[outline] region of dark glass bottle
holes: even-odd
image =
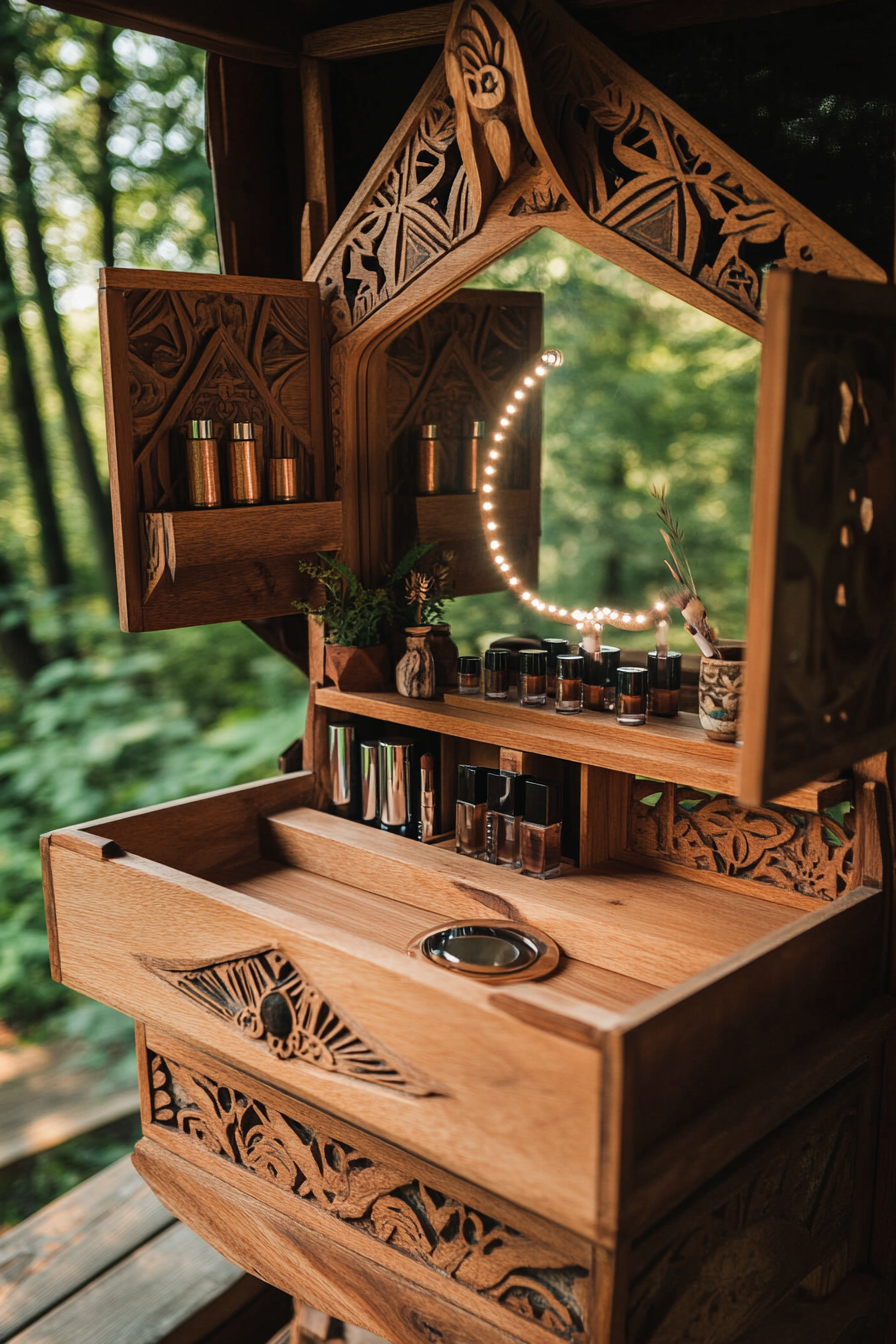
[[[620,724],[636,726],[646,723],[647,699],[647,669],[632,667],[619,667],[617,675],[617,702],[616,706],[617,720]]]
[[[604,646],[589,650],[583,645],[578,649],[584,660],[585,670],[583,692],[584,706],[587,710],[609,712],[615,711],[616,693],[616,676],[620,660],[620,649],[613,646]]]
[[[550,782],[530,779],[526,783],[524,816],[521,827],[521,870],[523,874],[545,879],[559,875],[561,867],[562,796],[560,787]]]
[[[386,738],[378,743],[378,773],[380,804],[380,828],[403,836],[417,837],[413,760],[415,745],[412,739]]]
[[[558,713],[568,714],[581,712],[583,703],[583,684],[584,660],[580,654],[557,655],[556,664],[556,677],[555,708]]]
[[[460,695],[479,695],[481,687],[481,675],[482,659],[478,656],[460,656],[457,660],[457,690]]]
[[[651,715],[663,717],[674,717],[679,713],[682,655],[678,652],[661,653],[657,651],[650,651],[647,656],[648,662],[648,709]]]
[[[519,703],[524,706],[539,706],[546,704],[547,692],[547,654],[545,650],[524,649],[519,652],[518,679]]]
[[[489,772],[486,768],[461,763],[458,767],[458,778],[456,812],[456,851],[472,858],[484,858],[486,849],[486,830],[487,784]]]
[[[488,862],[501,866],[513,868],[520,868],[520,845],[521,825],[524,809],[526,776],[509,772],[489,773],[487,786],[486,855]]]
[[[504,699],[508,698],[510,672],[509,667],[509,652],[506,648],[491,649],[485,650],[485,699]]]
[[[566,655],[569,651],[568,641],[563,639],[543,638],[541,642],[547,654],[546,685],[547,696],[553,699],[556,692],[556,659],[558,655]]]

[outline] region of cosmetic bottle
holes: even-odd
[[[267,459],[268,487],[268,500],[272,503],[296,502],[299,498],[298,475],[298,459],[293,456],[272,456]]]
[[[417,829],[414,823],[414,805],[412,760],[414,748],[413,740],[398,738],[380,739],[378,746],[378,775],[380,799],[380,828],[403,836],[416,837]]]
[[[468,435],[462,440],[459,454],[456,485],[457,493],[478,493],[479,456],[486,433],[486,421],[477,420],[472,422]]]
[[[561,865],[562,794],[559,786],[549,782],[530,779],[526,782],[524,815],[521,827],[521,870],[523,874],[543,879],[560,875]]]
[[[613,646],[598,646],[596,640],[586,637],[579,650],[584,659],[583,697],[585,710],[611,712],[615,710],[616,698],[616,676],[620,658],[620,649]]]
[[[547,696],[553,699],[556,692],[556,659],[558,655],[566,655],[569,651],[568,641],[563,639],[545,638],[541,642],[547,654],[546,687]]]
[[[352,817],[358,814],[357,781],[353,779],[354,726],[350,724],[329,724],[328,729],[328,737],[331,811],[343,817]]]
[[[547,654],[545,650],[524,649],[519,652],[518,688],[520,706],[540,706],[546,704],[547,662]]]
[[[435,834],[436,810],[435,771],[434,759],[431,753],[425,752],[421,755],[419,767],[419,814],[418,837],[421,842],[431,841]]]
[[[439,454],[440,450],[438,428],[437,424],[423,424],[419,428],[415,451],[415,494],[420,495],[433,495],[439,492],[440,485]]]
[[[456,851],[469,857],[480,859],[485,857],[486,840],[487,783],[489,771],[484,768],[461,763],[458,767],[456,814]]]
[[[511,868],[520,868],[520,830],[524,811],[527,776],[509,772],[489,773],[487,784],[486,840],[486,856],[489,863]]]
[[[583,688],[584,658],[578,654],[561,654],[556,657],[555,706],[557,713],[568,714],[581,713],[583,705]]]
[[[674,717],[679,713],[682,655],[677,652],[662,652],[658,650],[648,652],[648,710],[651,715],[662,717]]]
[[[231,425],[228,443],[228,478],[230,503],[236,505],[252,505],[261,503],[262,495],[259,446],[256,441],[256,426],[249,422],[236,422]]]
[[[457,688],[458,694],[471,696],[480,694],[482,659],[478,656],[459,656],[457,660]]]
[[[617,701],[616,705],[617,723],[636,726],[646,723],[647,697],[647,669],[634,667],[619,667],[617,674]]]
[[[509,651],[503,648],[495,649],[485,650],[485,699],[507,699],[509,690]]]
[[[222,505],[218,443],[215,437],[215,424],[209,420],[191,420],[186,427],[186,455],[187,479],[190,504],[192,508],[216,508]]]
[[[378,756],[378,742],[369,740],[360,742],[359,753],[360,795],[361,819],[364,824],[375,826],[379,824]]]

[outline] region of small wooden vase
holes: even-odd
[[[437,686],[455,687],[457,683],[457,667],[458,649],[451,637],[450,624],[439,624],[431,626],[431,649],[435,665]]]
[[[398,693],[409,698],[434,699],[436,684],[436,670],[430,640],[430,626],[406,628],[407,651],[396,667],[396,686]]]
[[[390,663],[388,647],[384,644],[362,648],[332,644],[326,646],[325,668],[326,676],[340,691],[371,692],[384,690],[389,681]]]
[[[698,707],[700,722],[707,736],[714,741],[731,742],[736,741],[741,696],[743,691],[745,664],[744,658],[730,659],[715,659],[703,657],[700,666],[698,696]]]

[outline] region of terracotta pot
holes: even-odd
[[[456,687],[457,679],[457,664],[458,650],[450,634],[450,624],[440,624],[431,626],[431,648],[436,670],[436,685]]]
[[[435,697],[436,681],[436,672],[430,641],[430,626],[406,627],[407,651],[396,667],[396,688],[400,694],[410,698],[430,699]]]
[[[362,648],[331,644],[326,646],[325,669],[326,678],[343,691],[380,691],[385,689],[389,681],[390,663],[388,647],[384,644]]]
[[[745,662],[742,657],[714,659],[702,657],[700,668],[698,694],[698,710],[701,725],[709,738],[717,741],[734,742],[737,736],[738,718],[744,682]]]

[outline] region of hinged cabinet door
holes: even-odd
[[[776,270],[770,274],[757,429],[741,784],[741,799],[754,805],[896,745],[896,423],[894,419],[894,376],[896,372],[896,290],[893,286]]]
[[[334,466],[325,449],[322,386],[322,347],[319,291],[315,284],[238,277],[115,269],[101,271],[100,318],[121,625],[124,630],[151,630],[290,614],[292,601],[308,587],[296,564],[301,555],[340,547],[342,539],[342,505],[334,500]],[[214,421],[222,505],[192,508],[188,484],[186,427],[191,420]],[[248,422],[256,427],[255,459],[262,493],[258,504],[231,503],[226,437],[231,424]],[[270,502],[271,459],[289,459],[290,502]]]

